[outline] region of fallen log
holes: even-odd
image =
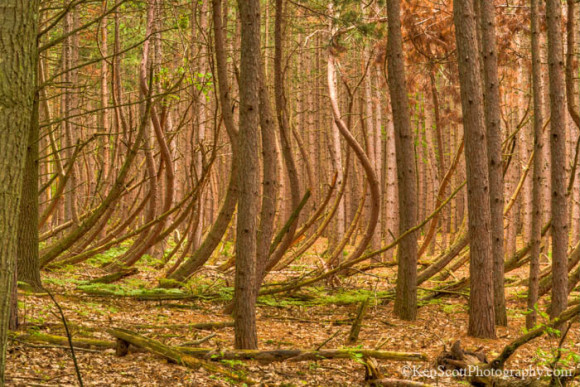
[[[37,332],[24,334],[18,334],[15,332],[9,332],[9,337],[19,341],[30,343],[47,343],[56,345],[69,346],[68,338],[64,336],[60,336]],[[72,340],[74,347],[90,349],[92,348],[103,349],[108,349],[115,348],[115,343],[110,341],[92,338],[74,337]]]
[[[128,268],[130,269],[125,269],[114,273],[105,275],[101,277],[88,281],[88,284],[95,284],[99,283],[104,284],[108,284],[113,283],[120,280],[124,278],[138,273],[138,268]]]
[[[437,357],[435,364],[447,370],[464,370],[469,382],[474,386],[485,387],[532,387],[545,387],[553,385],[551,380],[545,380],[529,378],[525,379],[505,378],[502,372],[508,359],[513,355],[518,348],[527,343],[566,322],[578,317],[580,314],[580,304],[563,311],[558,317],[547,324],[542,325],[517,338],[503,348],[501,352],[496,358],[491,361],[487,360],[484,353],[480,351],[472,352],[466,351],[462,349],[459,341],[455,342],[449,352],[445,350]],[[568,377],[561,377],[559,385],[565,385]],[[577,377],[575,372],[573,377]]]
[[[549,323],[541,326],[530,331],[524,335],[514,340],[504,348],[498,357],[491,362],[491,366],[495,369],[502,369],[509,358],[518,348],[536,338],[541,336],[549,330],[562,324],[580,315],[580,304],[565,310],[556,318]]]
[[[383,378],[381,379],[370,380],[366,382],[371,386],[376,387],[431,387],[431,384],[426,384],[418,382],[403,380],[388,378]]]
[[[189,355],[197,358],[219,360],[255,360],[267,362],[288,361],[307,361],[329,359],[348,359],[364,357],[368,357],[382,360],[397,361],[428,361],[427,356],[421,353],[397,352],[362,349],[323,349],[319,350],[297,349],[263,350],[216,350],[204,348],[175,347],[180,351]]]
[[[234,326],[234,321],[224,321],[222,322],[209,322],[203,323],[181,324],[169,324],[165,325],[143,324],[138,324],[132,325],[136,328],[143,329],[173,329],[188,328],[202,330],[209,330],[220,329]]]
[[[131,345],[138,347],[176,363],[190,368],[197,369],[201,367],[214,374],[217,373],[232,379],[246,383],[256,384],[257,382],[243,375],[218,364],[191,356],[171,347],[165,345],[158,341],[147,338],[129,330],[117,328],[112,328],[107,330],[109,334],[121,341],[125,341]]]
[[[365,385],[368,385],[372,387],[430,387],[430,385],[412,381],[410,380],[404,380],[389,378],[385,378],[380,369],[375,359],[371,358],[365,358],[363,364],[365,367],[365,378],[364,376]]]

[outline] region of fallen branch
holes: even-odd
[[[294,349],[266,350],[222,350],[222,351],[205,348],[190,348],[178,347],[179,351],[181,351],[197,358],[220,360],[255,360],[267,362],[288,361],[309,361],[327,359],[344,359],[364,357],[376,358],[381,360],[400,361],[428,361],[427,356],[421,353],[394,352],[363,349],[325,349],[320,350]]]
[[[365,313],[369,303],[369,297],[366,297],[360,304],[359,308],[358,308],[356,317],[352,325],[347,342],[350,344],[355,344],[358,339]]]
[[[14,332],[10,332],[9,337],[15,340],[28,343],[47,343],[57,345],[69,345],[68,337],[48,334],[38,332],[31,334],[21,334],[19,335]],[[89,349],[93,348],[102,349],[106,349],[115,348],[115,343],[110,341],[91,338],[81,338],[77,337],[72,339],[72,343],[75,348],[82,348]]]
[[[136,328],[143,329],[165,329],[188,328],[202,330],[207,330],[220,329],[234,326],[234,321],[224,321],[222,322],[208,322],[204,323],[182,324],[170,324],[164,325],[144,324],[140,324],[132,325]]]
[[[367,382],[370,386],[393,387],[430,387],[433,385],[416,382],[396,379],[388,378],[379,379],[371,380]]]
[[[251,383],[256,384],[256,381],[250,379],[227,368],[217,364],[191,356],[179,350],[165,345],[158,341],[147,338],[129,330],[117,328],[111,328],[106,331],[116,338],[160,356],[176,363],[190,368],[197,369],[201,367],[213,374],[221,374],[229,378],[247,383]]]
[[[98,284],[96,283],[108,284],[113,283],[121,279],[132,275],[137,274],[138,270],[137,268],[130,268],[126,269],[94,279],[88,282],[88,284]]]
[[[505,363],[518,348],[534,339],[543,335],[548,329],[552,329],[557,326],[572,319],[580,314],[580,305],[576,305],[575,307],[571,307],[564,311],[556,318],[549,323],[541,326],[530,331],[526,334],[514,340],[504,348],[498,357],[491,362],[492,369],[503,369]]]

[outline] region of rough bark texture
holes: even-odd
[[[489,168],[489,185],[492,243],[494,300],[495,323],[502,326],[507,326],[507,317],[505,301],[504,276],[503,225],[503,179],[502,146],[499,87],[495,30],[495,9],[493,1],[478,0],[480,5],[481,19],[481,37],[483,57],[484,91],[485,121],[486,125]]]
[[[21,195],[19,214],[18,231],[17,263],[18,280],[28,283],[33,289],[38,290],[42,288],[40,276],[39,247],[39,208],[38,185],[39,167],[38,169],[39,143],[38,100],[38,94],[36,94],[33,107],[32,118],[29,133]]]
[[[469,320],[468,333],[472,336],[484,338],[495,338],[495,323],[492,276],[491,236],[488,163],[481,77],[476,30],[476,21],[473,2],[469,0],[454,0],[454,21],[456,29],[456,36],[465,140],[465,150],[467,173],[468,216],[468,228],[471,254],[470,263],[471,292],[469,302]]]
[[[392,110],[395,132],[396,156],[397,165],[400,215],[399,235],[414,226],[417,220],[416,191],[416,175],[413,139],[409,111],[405,73],[400,16],[400,0],[396,0],[387,2],[387,11],[389,20],[388,29],[388,68]],[[402,240],[398,249],[398,270],[395,307],[395,313],[401,318],[407,320],[415,320],[417,311],[416,279],[417,275],[417,233],[412,233]]]
[[[561,21],[562,15],[561,2],[557,0],[546,0],[546,16],[548,43],[549,87],[551,116],[550,127],[551,173],[552,236],[552,252],[553,274],[552,305],[551,316],[556,317],[567,307],[567,258],[568,236],[568,221],[566,197],[566,143],[565,128],[566,120],[565,116],[566,111],[563,50]]]
[[[16,243],[19,213],[19,201],[21,193],[23,172],[32,116],[35,86],[37,59],[37,51],[36,38],[38,18],[38,0],[8,0],[0,3],[0,51],[2,55],[0,62],[0,266],[0,385],[4,385],[4,372],[10,297],[14,274],[17,249]]]
[[[260,187],[259,182],[259,161],[258,154],[259,146],[258,137],[259,113],[260,37],[260,5],[259,0],[239,1],[241,32],[240,100],[239,152],[245,157],[240,157],[238,174],[239,188],[239,200],[238,207],[236,249],[236,263],[234,304],[235,326],[235,347],[239,349],[257,349],[256,317],[255,313],[256,291],[257,216],[258,212]]]
[[[527,301],[527,305],[529,314],[526,317],[526,327],[531,330],[536,324],[537,315],[535,307],[538,301],[539,272],[540,268],[539,263],[541,244],[541,232],[543,212],[543,200],[542,171],[544,160],[544,153],[543,149],[544,144],[542,130],[544,124],[543,111],[543,97],[541,72],[540,33],[538,22],[538,0],[531,0],[531,36],[532,70],[532,83],[534,114],[534,159],[533,176],[532,199],[533,206],[532,215],[531,238],[531,250],[529,276],[529,285]]]

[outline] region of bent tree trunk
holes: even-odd
[[[179,281],[184,281],[205,264],[221,240],[227,229],[235,210],[238,200],[238,153],[237,149],[238,137],[238,130],[234,122],[232,105],[227,74],[227,62],[224,43],[224,34],[222,22],[221,0],[212,0],[216,64],[219,98],[224,123],[231,144],[232,156],[230,177],[226,194],[216,220],[201,245],[190,258],[167,277]]]
[[[0,62],[0,122],[0,328],[0,385],[4,385],[4,372],[11,289],[13,281],[17,248],[16,242],[18,226],[19,206],[27,145],[31,126],[35,88],[35,78],[37,62],[37,50],[36,41],[39,0],[7,0],[0,3],[0,51],[2,55]]]

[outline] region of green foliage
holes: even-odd
[[[234,360],[222,359],[221,362],[222,363],[227,365],[231,367],[239,366],[243,366],[245,364],[240,360]]]
[[[564,368],[571,368],[577,366],[580,362],[580,355],[571,349],[566,348],[562,347],[563,348],[552,348],[548,350],[545,350],[541,348],[537,348],[536,353],[538,364],[543,366],[550,367],[556,362]],[[574,343],[570,342],[571,346],[573,347]]]

